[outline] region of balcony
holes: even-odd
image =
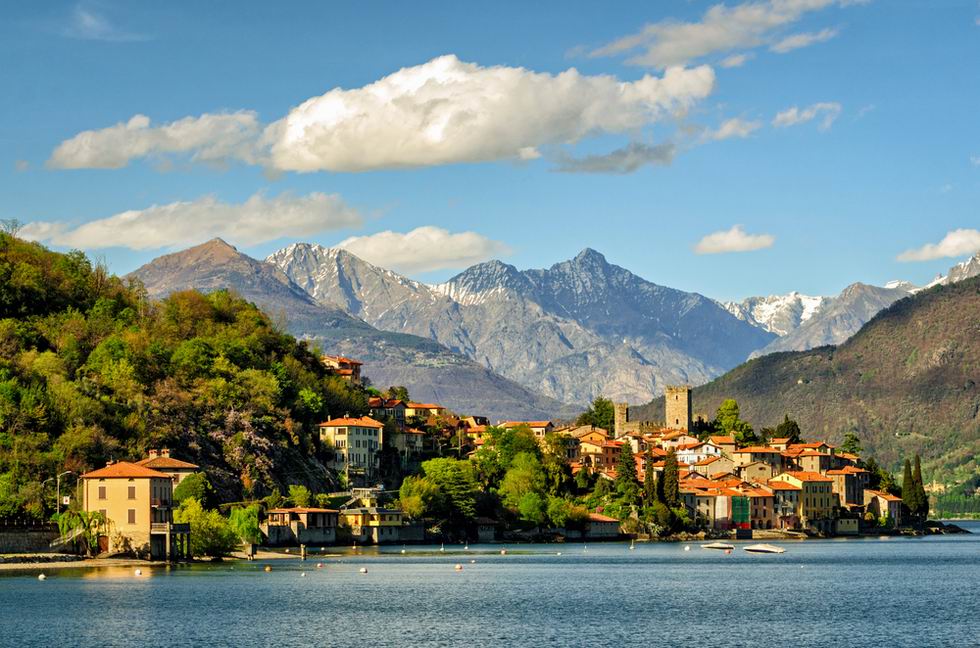
[[[162,522],[160,523],[151,523],[150,534],[164,534],[169,533],[173,534],[190,533],[190,523],[172,523]]]
[[[169,508],[171,504],[170,501],[171,500],[159,498],[151,498],[151,506],[154,508]]]

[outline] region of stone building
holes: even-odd
[[[692,391],[689,385],[682,386],[667,386],[665,393],[665,419],[667,428],[675,430],[690,430],[693,418]]]

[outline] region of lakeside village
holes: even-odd
[[[848,434],[842,447],[802,439],[798,425],[788,417],[776,428],[756,432],[740,418],[736,402],[726,400],[712,421],[693,416],[691,388],[682,386],[666,389],[664,424],[631,421],[627,405],[599,398],[571,425],[556,425],[550,421],[504,421],[494,425],[481,416],[457,416],[438,404],[412,402],[403,387],[371,392],[367,415],[335,417],[319,424],[319,457],[335,473],[344,490],[317,494],[298,484],[260,500],[232,505],[216,503],[205,470],[164,448],[135,461],[114,461],[80,476],[75,500],[67,496],[49,547],[65,553],[175,561],[207,556],[215,559],[242,551],[252,558],[257,546],[301,549],[324,546],[436,542],[552,541],[629,539],[792,538],[942,532],[945,526],[927,521],[928,503],[918,459],[906,463],[901,484],[871,459],[862,459],[859,438]],[[324,355],[325,366],[355,387],[364,388],[359,360]],[[36,550],[25,528],[22,544],[7,537],[4,545]]]

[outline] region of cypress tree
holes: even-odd
[[[653,462],[653,458],[652,453],[648,450],[646,456],[644,482],[644,503],[648,506],[652,505],[657,498],[657,490],[654,477]]]
[[[914,514],[919,510],[918,496],[918,492],[915,486],[913,478],[911,464],[907,458],[904,463],[902,486],[902,498],[904,505]]]
[[[627,494],[633,493],[635,496],[638,485],[638,480],[634,456],[631,445],[628,441],[623,443],[617,463],[615,484],[616,488],[620,493]]]
[[[929,503],[928,496],[925,491],[924,486],[921,469],[921,462],[920,457],[917,453],[914,458],[913,480],[917,493],[919,508],[916,512],[922,519],[928,518],[929,508]]]
[[[675,450],[671,449],[666,457],[663,475],[663,495],[666,504],[671,507],[676,507],[680,504],[679,485],[679,468]]]

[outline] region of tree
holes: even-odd
[[[546,486],[549,493],[554,496],[560,496],[571,490],[571,481],[572,477],[568,459],[564,436],[552,433],[547,433],[544,439],[542,454],[542,463],[546,476]]]
[[[399,506],[411,518],[422,518],[431,516],[434,512],[445,508],[445,499],[438,486],[426,477],[415,477],[409,476],[404,479],[399,491]]]
[[[844,452],[860,456],[863,450],[860,440],[857,434],[852,431],[848,431],[844,435],[840,449]]]
[[[916,490],[917,502],[919,506],[915,513],[920,519],[924,520],[928,517],[929,511],[929,501],[928,496],[924,488],[921,466],[920,456],[915,454],[914,459],[913,478],[913,483]]]
[[[385,397],[389,399],[400,400],[406,403],[410,401],[410,398],[408,390],[405,386],[390,386],[385,393]]]
[[[64,539],[76,533],[78,540],[84,547],[88,556],[93,556],[98,549],[98,539],[102,526],[105,522],[104,516],[98,511],[87,512],[82,510],[69,509],[62,512],[57,519],[60,534]]]
[[[230,554],[239,544],[239,537],[229,524],[228,520],[217,511],[204,509],[199,501],[193,498],[186,498],[174,512],[175,522],[189,523],[191,532],[191,550],[193,555],[219,558]]]
[[[17,235],[24,225],[21,221],[15,218],[10,218],[6,219],[0,219],[0,231],[13,237]]]
[[[579,415],[576,421],[577,425],[589,425],[609,431],[613,430],[615,422],[614,405],[611,400],[599,395],[593,401],[589,409]]]
[[[648,450],[645,459],[645,464],[643,488],[644,504],[649,507],[657,500],[657,494],[656,483],[653,465],[653,457],[652,452]]]
[[[787,438],[789,443],[793,444],[802,442],[801,431],[798,423],[794,420],[789,418],[788,414],[784,414],[784,420],[775,428],[775,437],[780,438]]]
[[[460,531],[475,518],[477,497],[480,492],[473,466],[469,461],[446,458],[436,458],[422,463],[422,470],[426,478],[437,486],[442,496],[443,508],[441,515],[446,521],[449,528],[455,531]]]
[[[590,470],[587,467],[583,466],[576,474],[574,479],[575,485],[579,492],[582,493],[587,492],[592,486],[592,482]]]
[[[184,500],[192,498],[204,505],[209,505],[214,497],[214,490],[206,476],[202,471],[197,473],[193,473],[184,478],[173,491],[173,499],[175,504],[180,505]]]
[[[547,510],[548,512],[547,499],[538,492],[533,491],[524,494],[520,499],[517,508],[520,518],[537,526],[543,525],[548,519]]]
[[[293,484],[288,486],[288,498],[294,506],[304,508],[310,506],[311,494],[307,487]]]
[[[500,484],[499,493],[505,506],[513,510],[520,511],[522,502],[528,493],[543,494],[545,487],[545,472],[539,460],[531,453],[520,453],[514,460]]]
[[[232,508],[229,518],[229,524],[231,528],[243,542],[253,544],[259,544],[261,541],[261,534],[259,524],[259,507],[256,503],[246,507],[236,507]]]
[[[625,496],[629,499],[635,499],[638,488],[638,480],[634,456],[631,445],[627,440],[622,443],[620,454],[617,461],[616,476],[614,484],[617,491]]]
[[[904,504],[913,515],[917,515],[921,507],[919,500],[919,494],[913,479],[912,468],[909,460],[905,459],[904,463],[902,485],[902,500]]]
[[[744,445],[758,442],[751,425],[740,418],[740,409],[738,403],[733,399],[725,399],[717,410],[715,422],[716,427],[724,434],[729,434],[734,436],[739,443]]]
[[[663,500],[669,507],[674,508],[680,505],[679,482],[679,469],[678,462],[675,450],[671,448],[666,458],[662,476],[663,484]]]

